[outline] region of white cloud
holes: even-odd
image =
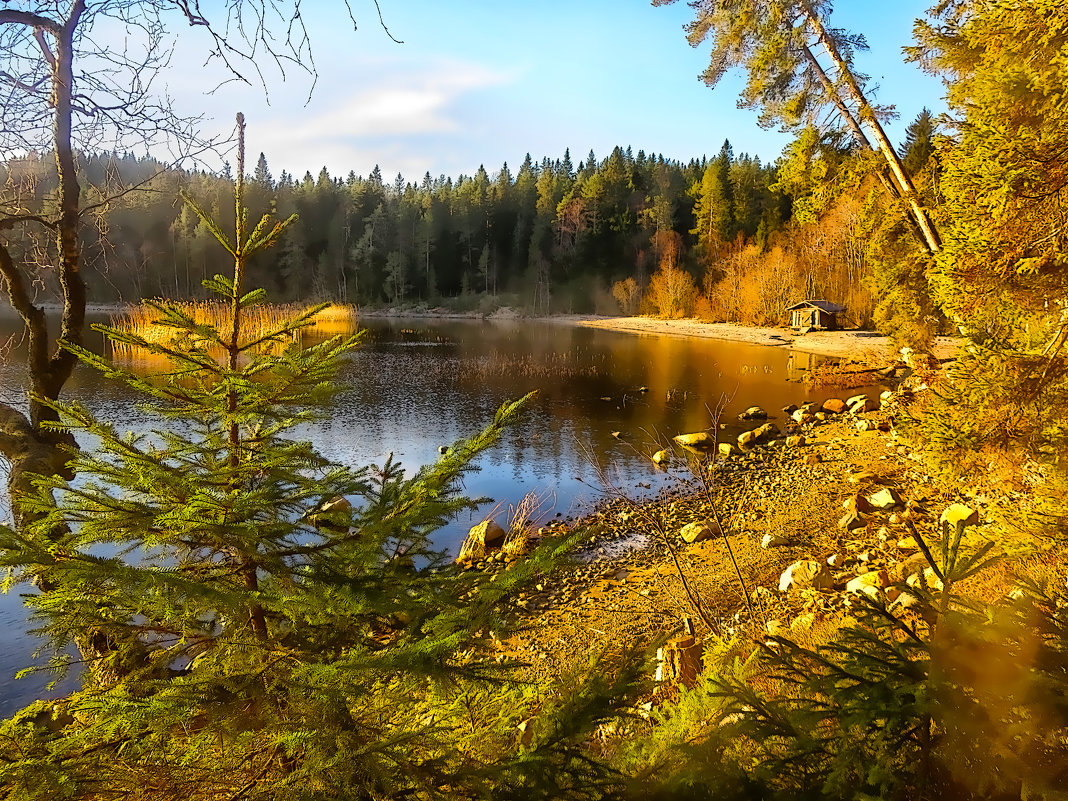
[[[380,75],[371,86],[342,87],[332,75],[330,86],[317,87],[312,105],[300,106],[274,100],[271,107],[261,110],[249,133],[249,152],[264,151],[275,173],[284,168],[300,174],[326,164],[332,172],[351,169],[364,173],[376,162],[407,172],[417,167],[409,147],[404,157],[400,157],[401,141],[408,137],[447,137],[462,134],[467,126],[461,118],[458,106],[467,94],[508,84],[509,76],[475,65],[447,62],[416,71]]]

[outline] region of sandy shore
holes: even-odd
[[[574,315],[549,318],[558,322],[624,332],[697,338],[708,338],[785,348],[822,355],[841,357],[860,357],[869,355],[879,360],[897,352],[890,338],[871,331],[848,330],[836,331],[815,331],[802,335],[788,328],[763,328],[724,323],[709,323],[694,319],[666,320],[643,317],[601,317]],[[940,359],[953,358],[960,341],[950,337],[937,337],[933,346],[934,355]]]
[[[873,331],[848,330],[836,331],[815,331],[803,335],[789,328],[764,328],[725,323],[711,323],[693,319],[668,320],[645,317],[610,317],[591,315],[555,315],[530,318],[549,323],[589,327],[641,335],[658,335],[691,338],[708,338],[775,347],[783,347],[803,352],[836,357],[854,357],[875,362],[895,355],[896,351],[890,338]],[[425,310],[385,309],[360,309],[360,316],[371,318],[491,319],[513,319],[526,316],[514,309],[504,306],[488,316],[475,312],[451,312],[441,308]],[[961,340],[949,337],[936,337],[933,346],[933,355],[942,360],[953,358]],[[88,304],[87,313],[120,313],[127,304]],[[15,316],[14,310],[0,302],[0,316]],[[49,314],[59,313],[59,306],[47,304]]]

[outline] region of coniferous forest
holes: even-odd
[[[1068,9],[1053,0],[949,0],[917,21],[906,57],[945,82],[947,113],[920,113],[896,144],[853,56],[868,46],[863,34],[835,27],[827,0],[722,0],[690,3],[689,44],[712,50],[704,81],[713,88],[733,69],[746,79],[740,102],[794,137],[775,163],[763,163],[734,142],[684,163],[620,145],[608,154],[529,156],[471,176],[273,175],[267,154],[244,154],[244,116],[239,115],[236,160],[218,175],[88,145],[109,125],[134,138],[162,130],[195,138],[139,78],[169,59],[160,33],[177,24],[207,28],[234,66],[259,47],[287,47],[294,65],[307,53],[271,26],[300,27],[300,2],[270,0],[266,16],[235,0],[212,12],[190,3],[7,2],[0,11],[4,168],[0,197],[0,287],[22,324],[27,384],[19,402],[0,401],[0,437],[11,519],[0,525],[4,591],[22,593],[52,672],[78,684],[0,721],[0,799],[802,799],[922,801],[1065,799],[1068,786],[1068,277]],[[336,375],[362,338],[347,332],[304,346],[299,335],[331,301],[378,307],[643,314],[778,325],[789,302],[807,296],[846,304],[849,324],[881,330],[905,356],[876,391],[800,405],[726,443],[710,398],[710,426],[663,443],[648,461],[678,477],[685,491],[640,503],[618,494],[587,520],[539,528],[532,509],[516,510],[505,528],[475,527],[457,559],[434,541],[443,525],[480,502],[464,495],[464,477],[533,400],[505,402],[480,431],[440,449],[437,461],[409,473],[391,459],[366,467],[336,464],[299,436],[303,422],[330,415]],[[637,595],[641,624],[595,648],[571,644],[554,654],[525,644],[566,618],[592,630],[616,619],[560,615]],[[155,327],[100,329],[116,344],[150,353],[154,369],[113,361],[86,347],[86,303],[141,300]],[[95,370],[141,399],[142,433],[123,432],[64,391],[76,365]],[[662,558],[639,585],[637,564],[590,578],[600,560],[575,561],[576,551],[603,543],[623,527],[654,540]],[[147,52],[109,47],[92,27],[117,23],[149,40]],[[308,303],[262,324],[250,321],[270,300]],[[934,356],[935,334],[957,337],[951,356]],[[212,301],[213,319],[197,317],[185,300]],[[739,417],[766,421],[769,411],[754,406]]]
[[[714,299],[724,277],[758,286],[787,276],[802,288],[855,299],[859,322],[871,319],[863,278],[859,233],[851,219],[822,250],[800,257],[790,244],[795,236],[791,189],[778,185],[778,169],[746,154],[736,155],[727,141],[715,158],[680,163],[618,147],[601,160],[592,151],[576,164],[569,153],[535,162],[528,153],[514,172],[506,162],[492,174],[481,168],[472,176],[383,179],[377,167],[367,176],[330,176],[325,169],[298,179],[283,171],[275,178],[263,153],[248,177],[248,203],[253,213],[298,214],[298,220],[276,249],[250,265],[251,275],[276,298],[334,300],[365,305],[435,305],[446,299],[510,303],[540,314],[565,311],[619,313],[612,286],[629,278],[644,287],[660,267],[685,270]],[[205,225],[173,201],[180,188],[202,199],[219,214],[228,209],[234,183],[229,165],[221,175],[167,170],[152,158],[101,154],[82,157],[81,177],[90,194],[117,184],[140,187],[109,207],[105,236],[85,235],[87,277],[96,300],[133,300],[156,295],[199,297],[203,278],[219,268]],[[45,152],[5,164],[9,184],[35,187],[30,207],[49,196],[52,155]],[[777,321],[781,294],[763,298],[752,322]],[[740,306],[703,304],[704,314],[739,320]],[[697,294],[692,294],[678,313],[693,314]]]

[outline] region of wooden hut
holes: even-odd
[[[826,300],[806,300],[787,307],[786,311],[791,312],[791,327],[800,330],[838,330],[838,315],[844,312],[846,307]]]

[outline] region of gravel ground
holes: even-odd
[[[904,563],[919,552],[904,524],[907,516],[927,538],[935,535],[941,510],[956,500],[968,500],[985,517],[985,499],[962,499],[955,490],[942,489],[886,430],[858,431],[861,420],[888,428],[888,415],[880,410],[862,415],[832,415],[804,426],[805,444],[789,448],[782,439],[718,462],[705,481],[698,481],[678,453],[670,469],[678,478],[677,484],[655,499],[637,503],[619,495],[581,522],[591,527],[590,543],[572,562],[543,581],[538,590],[511,599],[521,630],[497,645],[501,657],[527,663],[526,676],[539,680],[567,676],[572,664],[631,646],[645,646],[682,632],[687,616],[694,622],[699,637],[714,631],[750,637],[803,624],[810,628],[822,622],[836,626],[851,605],[844,585],[861,573],[885,570],[896,577]],[[834,587],[824,592],[808,589],[779,592],[779,577],[788,566],[803,558],[833,563]],[[904,500],[898,509],[866,514],[863,527],[849,532],[839,525],[849,498],[873,493],[884,487],[894,488]],[[727,534],[688,545],[679,538],[679,530],[688,523],[715,520],[718,515]],[[768,534],[782,544],[761,547]],[[743,580],[753,610],[751,614],[741,589]],[[486,569],[505,569],[500,563],[488,563]]]

